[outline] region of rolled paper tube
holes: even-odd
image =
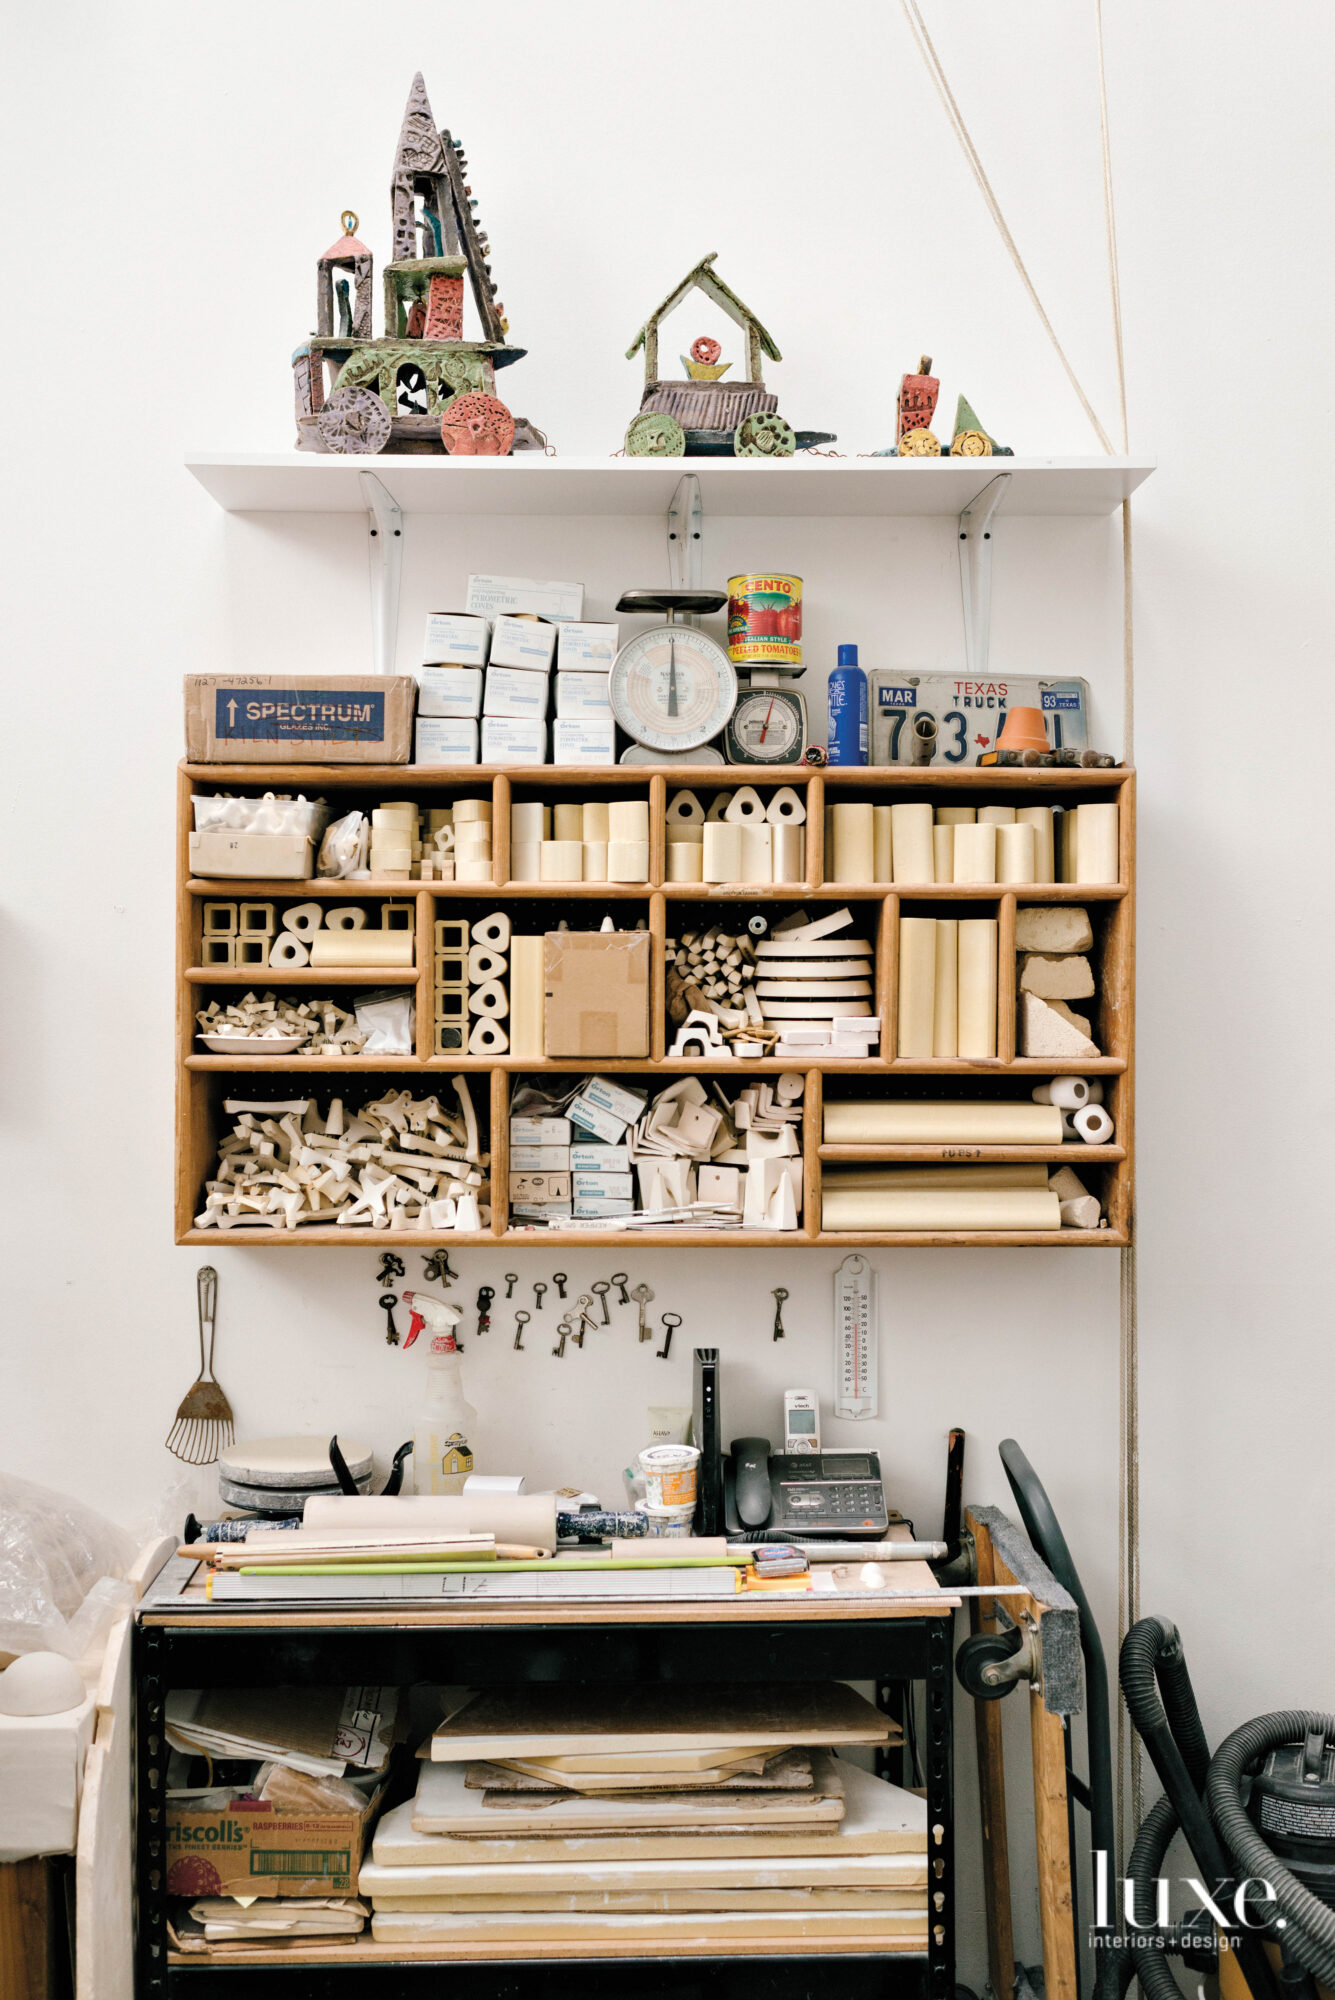
[[[1014,806],[990,805],[978,810],[978,823],[998,826],[1016,823],[1017,812]]]
[[[854,1167],[826,1165],[823,1178],[825,1188],[952,1188],[975,1187],[986,1188],[1021,1187],[1047,1189],[1050,1168],[1047,1164],[990,1163],[974,1165],[940,1166],[861,1165]]]
[[[959,925],[957,1046],[959,1057],[972,1060],[996,1058],[997,1046],[998,923],[995,919],[962,920]]]
[[[492,879],[492,861],[490,855],[474,858],[461,858],[455,862],[455,881],[461,883],[466,882],[473,883],[490,884]]]
[[[929,883],[935,880],[932,832],[933,824],[932,808],[929,804],[901,803],[892,806],[892,847],[893,879],[895,883]]]
[[[535,882],[541,880],[541,850],[543,842],[525,842],[511,845],[510,879],[517,882]]]
[[[899,928],[899,960],[897,1058],[930,1059],[933,1052],[935,1008],[936,924],[935,919],[901,918]]]
[[[484,1018],[477,1021],[468,1039],[468,1054],[503,1054],[508,1051],[509,1043],[506,1031],[493,1020]]]
[[[365,909],[359,906],[335,906],[327,909],[325,916],[325,928],[337,931],[361,931],[365,926],[367,918]]]
[[[341,1528],[408,1531],[428,1539],[432,1534],[491,1533],[499,1540],[556,1550],[557,1502],[555,1494],[467,1494],[440,1496],[329,1496],[314,1495],[306,1501],[302,1525],[310,1529]]]
[[[669,842],[666,850],[667,878],[668,882],[703,882],[703,868],[704,850],[702,844]]]
[[[516,844],[536,844],[542,840],[550,837],[550,808],[540,802],[518,802],[511,806],[511,841]]]
[[[741,880],[748,883],[767,884],[773,880],[773,828],[763,818],[760,822],[748,821],[741,824]]]
[[[542,842],[540,849],[540,880],[546,882],[577,882],[582,880],[583,845],[581,840],[552,840]]]
[[[467,964],[469,981],[476,985],[505,975],[508,969],[508,956],[486,945],[476,944],[470,948]]]
[[[608,843],[604,841],[595,841],[585,840],[582,844],[583,861],[582,870],[582,879],[587,882],[599,882],[608,880]]]
[[[1084,1078],[1073,1076],[1063,1076],[1035,1086],[1032,1094],[1033,1102],[1055,1105],[1065,1110],[1076,1111],[1091,1100],[1091,1087]]]
[[[936,824],[954,826],[975,823],[978,817],[977,809],[971,806],[939,805],[936,809]]]
[[[1017,807],[1016,823],[1033,826],[1035,841],[1035,862],[1033,880],[1037,883],[1051,883],[1054,879],[1054,829],[1052,808],[1044,806]]]
[[[607,881],[612,882],[647,882],[649,869],[649,846],[647,841],[626,841],[612,840],[607,845]]]
[[[583,841],[583,807],[579,802],[557,802],[553,808],[552,834],[555,841]]]
[[[826,1179],[822,1193],[821,1226],[829,1232],[876,1231],[924,1232],[929,1231],[1054,1231],[1061,1228],[1060,1204],[1057,1195],[1038,1189],[841,1190]]]
[[[823,1135],[826,1144],[892,1145],[909,1144],[974,1144],[1057,1145],[1063,1141],[1062,1114],[1059,1108],[1020,1100],[924,1100],[906,1099],[825,1101]]]
[[[581,838],[587,844],[606,844],[610,837],[609,829],[610,819],[608,802],[604,800],[585,801],[581,809]]]
[[[892,880],[892,809],[888,806],[873,806],[873,878],[876,883],[889,884]]]
[[[410,931],[379,931],[363,930],[359,932],[320,932],[311,941],[310,964],[315,967],[361,966],[387,968],[410,968],[414,961],[414,934]]]
[[[997,828],[992,823],[978,823],[970,826],[957,826],[954,830],[954,882],[964,884],[993,883],[996,879]]]
[[[805,877],[805,829],[802,824],[789,822],[773,825],[773,881],[785,883],[800,883]]]
[[[870,884],[875,878],[874,859],[874,809],[870,803],[836,803],[833,808],[833,848],[832,865],[826,869],[827,880],[842,883]]]
[[[492,802],[488,799],[465,799],[454,802],[453,810],[453,821],[456,828],[465,823],[484,821],[490,822],[492,815]]]
[[[666,829],[666,842],[668,846],[677,845],[692,845],[703,848],[704,834],[704,823],[684,823],[668,822]]]
[[[472,943],[490,945],[493,949],[503,950],[509,947],[512,929],[510,917],[506,913],[497,911],[473,923],[469,933]]]
[[[493,979],[479,986],[470,994],[468,1006],[469,1015],[477,1015],[492,1019],[502,1019],[507,1016],[509,1009],[508,997],[504,986],[499,979]]]
[[[306,944],[302,939],[290,932],[284,931],[276,937],[269,949],[268,964],[271,968],[293,967],[298,968],[306,966],[310,961],[310,953]]]
[[[935,984],[932,1053],[933,1059],[954,1059],[958,1053],[958,920],[936,920],[935,961]],[[953,829],[936,829],[949,832]]]
[[[1075,1130],[1081,1140],[1088,1144],[1099,1145],[1112,1143],[1114,1133],[1113,1121],[1101,1104],[1087,1104],[1075,1112],[1072,1122]]]
[[[954,826],[937,824],[932,828],[935,880],[939,883],[948,883],[954,881],[954,842],[956,830]]]
[[[724,883],[741,880],[741,827],[729,822],[716,821],[706,823],[704,831],[703,856],[703,880],[707,882]]]
[[[523,1059],[541,1058],[545,1054],[544,1035],[544,936],[512,936],[510,980],[511,1006],[509,1031],[511,1053]]]
[[[649,843],[649,812],[647,800],[612,800],[608,807],[609,829],[608,838],[610,843]]]
[[[1083,884],[1116,884],[1119,878],[1118,853],[1118,806],[1114,803],[1086,803],[1076,809],[1076,848],[1074,881]]]
[[[997,881],[1001,883],[1033,883],[1036,879],[1036,845],[1034,829],[1030,826],[1016,823],[997,825]]]

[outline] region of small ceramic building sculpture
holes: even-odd
[[[818,443],[832,442],[834,433],[794,432],[778,411],[778,398],[763,385],[763,357],[780,360],[780,351],[759,320],[713,269],[716,252],[702,259],[650,316],[627,351],[628,360],[644,347],[645,383],[640,412],[626,430],[625,451],[632,456],[722,455],[784,457]],[[720,380],[730,363],[720,363],[720,344],[702,335],[683,362],[687,380],[658,380],[659,323],[678,307],[692,289],[698,289],[743,329],[747,348],[747,380],[724,383]]]
[[[871,455],[911,458],[1013,456],[1011,449],[997,443],[982,427],[966,397],[959,395],[951,443],[944,448],[930,427],[937,407],[941,381],[931,374],[931,356],[922,355],[917,371],[902,376],[897,401],[895,444]]]
[[[525,350],[507,344],[508,324],[491,275],[488,238],[478,225],[461,144],[436,126],[420,72],[413,79],[390,180],[394,258],[384,269],[384,335],[376,340],[372,328],[372,255],[355,235],[359,219],[349,211],[342,217],[344,234],[317,262],[317,330],[293,355],[298,449],[334,453],[415,452],[506,455],[513,449],[541,449],[545,440],[523,419],[516,421],[495,394],[495,371],[521,359]],[[475,341],[463,338],[464,282],[468,280],[483,336]]]

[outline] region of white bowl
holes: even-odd
[[[263,1037],[201,1034],[199,1038],[212,1053],[229,1056],[271,1055],[278,1056],[288,1055],[302,1047],[307,1038],[303,1036]]]

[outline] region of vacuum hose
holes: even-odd
[[[1283,1711],[1257,1718],[1236,1729],[1221,1745],[1210,1765],[1205,1793],[1214,1823],[1233,1858],[1237,1878],[1262,1877],[1270,1884],[1284,1927],[1280,1935],[1285,1953],[1327,1985],[1335,1985],[1335,1914],[1285,1867],[1255,1830],[1241,1802],[1241,1781],[1252,1764],[1277,1747],[1320,1733],[1327,1741],[1335,1739],[1335,1716],[1309,1711]]]

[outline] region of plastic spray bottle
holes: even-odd
[[[858,646],[842,643],[838,648],[838,664],[828,677],[829,732],[827,753],[830,766],[866,765],[868,761],[868,694],[866,674],[858,665]]]
[[[466,1478],[473,1471],[476,1410],[466,1401],[462,1381],[462,1358],[453,1330],[463,1315],[461,1309],[418,1292],[406,1291],[401,1295],[411,1314],[410,1326],[403,1348],[411,1346],[425,1328],[431,1332],[426,1389],[413,1440],[413,1486],[417,1494],[452,1494],[461,1492]]]

